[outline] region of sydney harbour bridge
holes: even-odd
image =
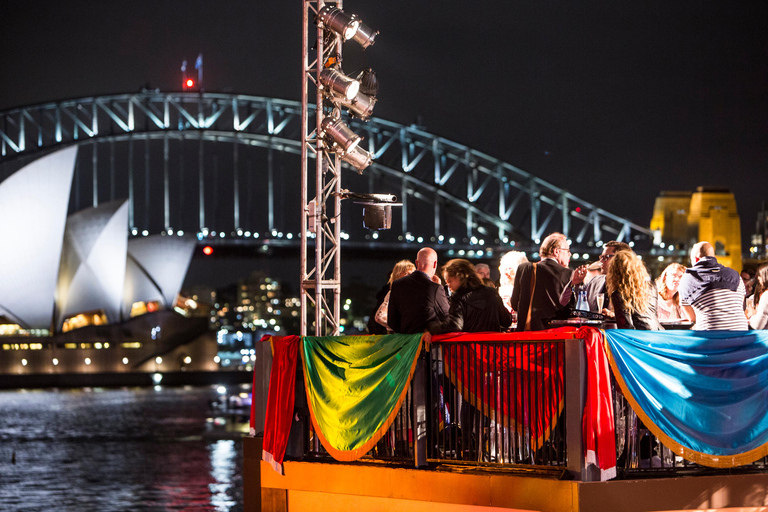
[[[45,152],[77,144],[79,149],[70,204],[70,213],[122,197],[130,200],[129,224],[132,235],[195,233],[201,242],[234,246],[299,248],[303,206],[300,202],[301,103],[282,99],[232,94],[144,90],[139,93],[82,98],[0,111],[0,181]],[[409,249],[420,243],[483,258],[513,248],[535,252],[538,241],[551,231],[563,231],[572,242],[573,252],[590,258],[599,253],[602,242],[614,239],[630,242],[641,252],[651,244],[651,231],[579,198],[560,187],[494,157],[420,129],[372,117],[367,123],[349,118],[348,125],[365,138],[360,145],[374,156],[373,164],[360,175],[350,166],[343,176],[343,188],[359,193],[394,193],[403,206],[393,210],[392,230],[372,231],[362,228],[362,207],[349,200],[340,219],[343,246],[365,249]]]

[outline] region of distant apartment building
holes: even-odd
[[[650,227],[654,232],[654,245],[662,245],[674,252],[687,253],[697,241],[706,240],[713,244],[719,262],[737,270],[742,269],[740,219],[734,196],[728,189],[709,187],[697,187],[696,192],[678,191],[664,191],[656,199]]]

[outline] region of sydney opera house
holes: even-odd
[[[184,310],[174,307],[195,248],[196,239],[173,236],[148,236],[128,239],[128,200],[108,202],[67,216],[77,151],[75,146],[44,156],[17,171],[0,183],[0,232],[3,242],[0,258],[1,277],[0,282],[0,374],[9,375],[156,372],[217,369],[214,360],[216,347],[206,343],[207,319],[184,316]]]

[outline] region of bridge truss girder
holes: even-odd
[[[376,157],[373,165],[365,170],[368,192],[381,191],[384,184],[405,203],[397,220],[402,234],[421,229],[439,240],[440,235],[454,236],[459,244],[470,244],[472,236],[502,248],[515,241],[528,246],[551,231],[562,231],[583,251],[609,239],[650,242],[650,231],[581,199],[562,189],[510,164],[460,144],[429,133],[420,128],[374,118],[365,123],[352,119],[346,120],[352,129],[365,137],[362,146]],[[9,110],[0,113],[0,162],[5,178],[14,167],[45,151],[73,144],[93,147],[89,157],[93,184],[90,206],[100,202],[98,181],[105,174],[96,171],[112,156],[109,146],[115,142],[172,141],[199,141],[201,147],[212,142],[232,143],[232,161],[237,161],[238,146],[252,146],[292,155],[301,155],[301,102],[235,94],[142,92],[138,93],[75,99]],[[173,201],[169,200],[167,157],[163,161],[163,226],[169,227]],[[270,230],[298,231],[298,227],[276,225],[272,180],[267,178]],[[202,155],[183,172],[203,174]],[[235,227],[249,228],[238,224],[238,195],[234,193],[232,215]],[[203,221],[196,226],[185,226],[186,230],[209,228]],[[199,200],[200,218],[205,217],[205,201]],[[424,227],[424,212],[429,211],[429,226]],[[139,190],[129,189],[132,203]],[[145,170],[150,157],[144,156]]]

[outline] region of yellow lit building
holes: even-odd
[[[688,251],[692,245],[699,241],[709,241],[714,247],[719,262],[738,271],[742,269],[740,218],[738,214],[734,195],[728,189],[708,187],[698,187],[695,192],[663,191],[655,202],[653,216],[650,227],[655,233],[654,243],[674,246],[677,251]]]

